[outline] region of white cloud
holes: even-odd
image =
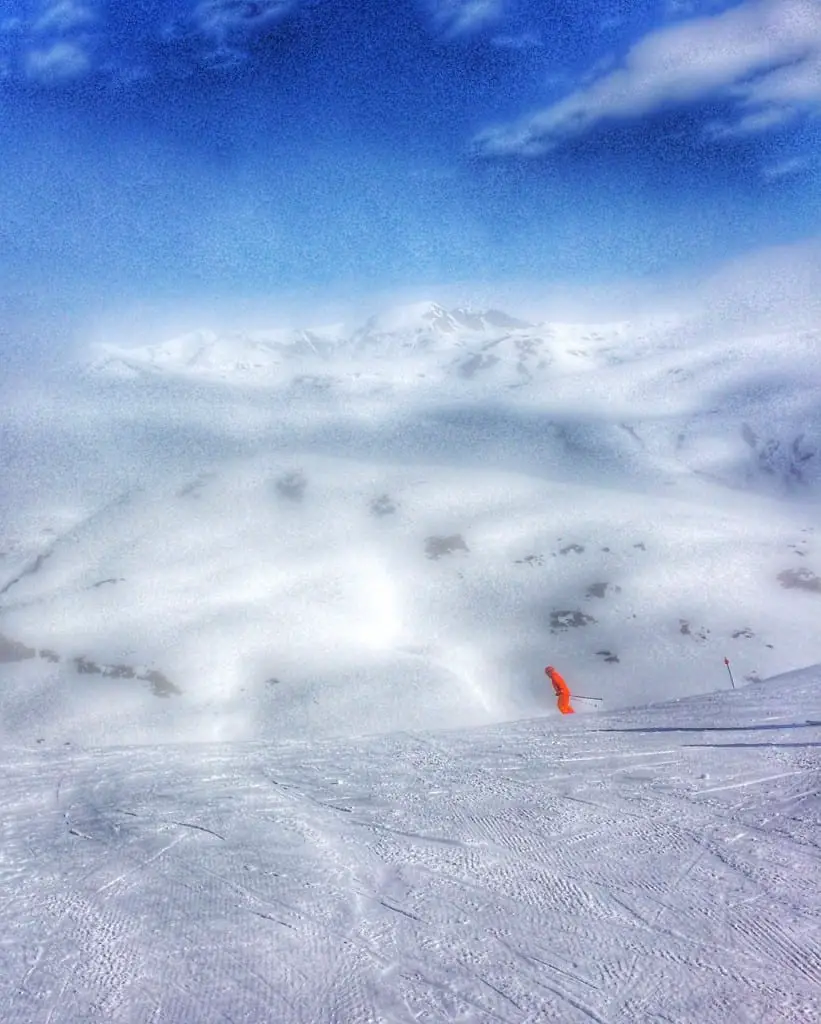
[[[663,0],[661,5],[663,13],[671,18],[689,17],[712,10],[716,10],[726,6],[726,0]]]
[[[63,41],[55,43],[51,47],[33,50],[28,53],[25,60],[26,72],[31,79],[44,83],[56,83],[78,77],[87,72],[90,66],[88,57],[81,47],[73,43]]]
[[[813,167],[813,161],[808,157],[792,157],[772,164],[764,168],[763,175],[767,180],[777,180],[797,175],[809,170]]]
[[[505,0],[426,0],[437,28],[450,36],[457,36],[472,32],[500,19],[504,12]]]
[[[605,33],[620,27],[624,24],[624,16],[620,13],[612,13],[605,16],[599,21],[598,28],[600,32]]]
[[[522,50],[542,47],[544,45],[539,35],[531,32],[526,32],[515,35],[501,35],[495,36],[492,40],[493,44],[503,48],[518,50]]]
[[[793,108],[788,107],[768,106],[745,114],[739,119],[733,122],[710,122],[705,127],[705,133],[709,138],[718,139],[737,137],[753,134],[775,128],[790,122],[796,117],[797,113]]]
[[[696,12],[697,4],[692,0],[665,0],[663,7],[666,14],[671,17],[683,15],[691,15]]]
[[[776,68],[753,81],[739,85],[734,91],[748,103],[773,103],[778,102],[788,104],[821,105],[821,30],[813,47],[808,44],[806,55],[800,59]],[[821,5],[819,9],[819,21],[821,21]]]
[[[489,128],[475,140],[488,153],[539,153],[548,151],[567,138],[580,135],[602,121],[636,118],[671,104],[687,104],[710,97],[722,96],[740,104],[744,117],[764,107],[806,105],[821,106],[821,5],[815,0],[749,0],[722,13],[680,21],[647,34],[630,49],[620,67],[548,107],[515,123]],[[759,130],[773,124],[773,113],[759,121]]]
[[[92,22],[96,19],[92,12],[84,5],[73,0],[57,0],[57,2],[46,3],[43,13],[33,26],[34,32],[44,32],[53,31],[64,32]]]
[[[194,9],[194,16],[200,29],[207,34],[218,36],[239,31],[257,31],[283,18],[299,4],[300,0],[221,0],[203,0]]]

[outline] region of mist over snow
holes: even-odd
[[[745,292],[751,261],[719,270],[673,304],[671,298],[638,318],[595,323],[530,320],[516,312],[419,301],[378,308],[359,322],[230,330],[203,327],[140,345],[96,338],[69,368],[33,377],[6,397],[0,620],[7,683],[5,725],[17,737],[129,742],[300,737],[478,724],[550,713],[542,668],[556,662],[580,691],[604,697],[611,709],[725,687],[727,656],[741,684],[820,661],[818,511],[821,494],[821,380],[812,302],[775,306],[758,286]],[[731,295],[737,318],[723,315]]]

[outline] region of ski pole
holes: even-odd
[[[599,697],[584,696],[573,693],[571,696],[572,699],[581,699],[593,701],[603,701],[603,698]]]
[[[725,657],[724,660],[725,665],[727,668],[733,690],[735,688],[734,683],[733,675],[730,666],[729,658]]]

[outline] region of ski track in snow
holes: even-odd
[[[459,732],[385,735],[354,740],[117,748],[77,751],[17,750],[1,764],[3,793],[0,1018],[9,1024],[93,1021],[394,1022],[431,1021],[597,1024],[815,1021],[821,1008],[820,783],[817,673],[803,683],[761,684],[739,692],[557,723],[536,720]],[[775,729],[769,720],[775,701],[795,711]],[[741,733],[767,746],[721,746]]]

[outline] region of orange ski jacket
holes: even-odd
[[[557,706],[559,711],[563,714],[576,713],[570,704],[571,694],[568,686],[566,682],[559,672],[552,665],[545,668],[545,674],[550,678],[557,700]]]

